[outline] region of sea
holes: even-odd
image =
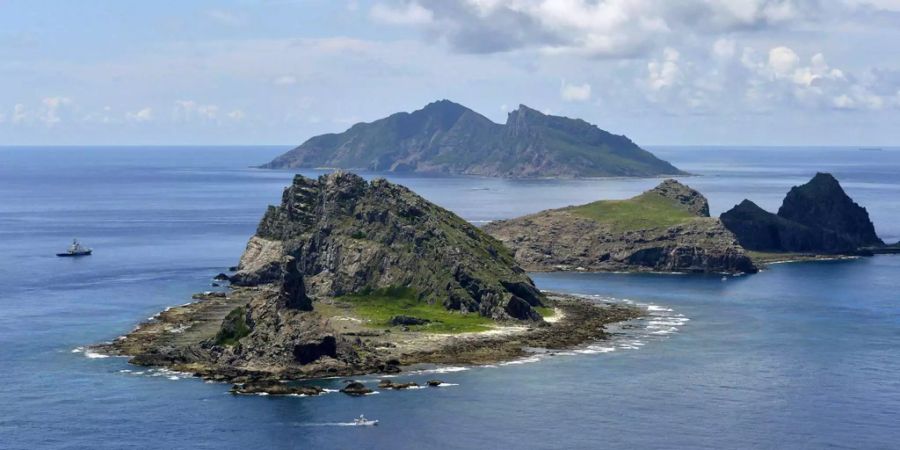
[[[0,156],[0,449],[257,449],[376,448],[584,449],[603,448],[695,449],[809,448],[886,449],[900,447],[900,256],[887,255],[848,260],[776,264],[755,275],[737,277],[661,274],[567,273],[531,274],[540,289],[581,295],[596,301],[644,305],[648,316],[613,328],[613,339],[496,365],[431,367],[398,375],[394,381],[442,380],[441,387],[377,392],[357,399],[335,392],[316,397],[234,396],[227,384],[205,382],[185,374],[128,365],[127,359],[94,354],[87,346],[115,339],[168,306],[189,302],[192,293],[211,289],[212,277],[235,264],[268,204],[278,203],[294,172],[253,169],[289,148],[276,146],[218,147],[1,147]],[[774,212],[790,187],[804,183],[818,171],[832,172],[856,201],[867,208],[881,237],[890,242],[900,241],[900,148],[864,151],[856,148],[788,147],[652,147],[653,152],[692,174],[678,179],[706,194],[716,215],[747,198]],[[599,199],[628,198],[656,185],[660,179],[513,180],[362,173],[367,177],[386,176],[476,224]],[[95,251],[89,258],[57,258],[75,237]],[[380,423],[370,428],[349,425],[360,413]],[[336,391],[346,380],[329,378],[315,383]],[[301,171],[311,177],[323,171]]]

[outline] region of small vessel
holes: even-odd
[[[55,254],[59,257],[65,257],[86,256],[92,254],[92,249],[83,246],[76,240],[78,239],[73,239],[73,243],[69,247],[66,252]]]
[[[354,419],[353,424],[357,426],[377,426],[379,422],[378,420],[369,420],[364,417],[365,416],[361,414],[358,418]]]

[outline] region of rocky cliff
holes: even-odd
[[[523,105],[509,114],[506,124],[497,124],[466,107],[443,99],[411,113],[398,113],[370,123],[359,123],[342,133],[317,136],[263,166],[270,168],[330,167],[378,171],[434,173],[513,177],[649,176],[681,173],[677,168],[642,149],[626,137],[612,134],[581,120],[547,115]]]
[[[489,223],[483,229],[513,249],[516,259],[525,269],[538,271],[569,270],[608,271],[631,270],[698,272],[754,273],[757,269],[733,236],[718,220],[710,217],[708,203],[702,194],[674,180],[666,180],[654,189],[631,199],[619,201],[601,201],[585,205],[545,211],[525,217]]]
[[[339,297],[364,291],[400,287],[414,290],[421,301],[441,304],[448,309],[477,313],[495,319],[540,319],[531,307],[541,305],[541,295],[501,243],[452,213],[431,203],[404,187],[379,179],[369,182],[354,174],[336,173],[314,180],[298,175],[285,191],[280,205],[269,207],[247,249],[231,282],[237,285],[252,285],[275,282],[281,284],[285,297],[299,309],[310,309],[310,298]]]
[[[876,234],[866,209],[855,203],[844,191],[837,180],[831,174],[817,173],[807,184],[793,187],[786,196],[777,214],[767,212],[748,199],[721,215],[721,219],[727,228],[735,234],[741,245],[750,250],[772,252],[852,253],[863,247],[877,247],[884,244]]]

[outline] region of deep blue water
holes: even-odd
[[[727,279],[705,276],[588,274],[536,274],[538,287],[650,305],[653,315],[622,330],[617,339],[568,352],[495,367],[451,368],[443,373],[410,374],[399,378],[420,381],[436,377],[456,386],[379,394],[357,399],[335,393],[313,398],[233,397],[226,386],[133,367],[120,358],[90,358],[77,348],[114,338],[165,307],[186,302],[191,293],[207,289],[212,276],[235,263],[267,204],[277,202],[292,173],[248,169],[285,150],[277,147],[185,148],[125,148],[0,148],[0,299],[0,448],[794,448],[896,448],[900,430],[900,256],[882,256],[849,261],[781,264],[754,276]],[[708,196],[715,214],[748,197],[774,211],[789,186],[804,182],[817,170],[832,171],[856,200],[868,208],[885,240],[900,241],[900,151],[866,152],[851,149],[755,148],[656,148],[656,153],[698,176],[682,179]],[[476,178],[391,177],[475,223],[604,198],[626,198],[654,185],[658,180],[513,181]],[[63,259],[52,256],[76,236],[96,250],[90,258]],[[337,426],[361,413],[382,420],[377,429]],[[319,383],[337,388],[341,379]]]

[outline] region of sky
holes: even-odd
[[[440,98],[458,102],[502,124],[519,103],[555,115],[581,118],[644,145],[792,145],[900,146],[900,0],[218,0],[125,2],[116,0],[0,0],[0,145],[293,145],[321,133],[343,131],[354,123],[374,120],[399,111],[412,111]]]

